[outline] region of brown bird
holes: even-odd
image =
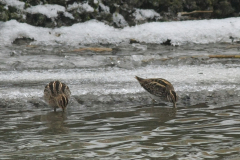
[[[61,82],[57,80],[58,81],[53,81],[49,83],[49,84],[45,86],[44,93],[44,99],[52,108],[53,106],[55,113],[57,108],[62,108],[62,109],[64,112],[68,104],[68,100],[71,94],[71,93],[68,86],[66,84],[62,83]]]
[[[137,77],[135,77],[143,88],[151,94],[160,98],[165,101],[168,101],[173,103],[174,109],[176,106],[176,102],[178,99],[178,97],[174,89],[174,88],[170,82],[164,79],[160,78],[157,78],[145,79],[135,76]]]

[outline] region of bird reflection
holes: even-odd
[[[68,127],[64,127],[66,126],[66,122],[65,121],[67,118],[66,112],[50,112],[45,115],[42,115],[41,117],[41,121],[43,122],[47,122],[46,124],[48,128],[43,132],[54,134],[64,133],[68,133],[69,131]]]
[[[158,107],[157,105],[153,106],[154,105],[146,105],[142,106],[139,106],[136,108],[140,108],[135,111],[135,114],[148,114],[153,117],[157,117],[159,122],[165,122],[175,118],[176,117],[176,113],[177,109],[175,108],[163,108],[162,106]]]

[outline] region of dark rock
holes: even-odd
[[[11,43],[18,45],[25,45],[30,44],[33,40],[34,42],[34,39],[23,37],[21,38],[17,38]]]
[[[171,45],[171,40],[169,39],[168,39],[164,42],[160,44],[164,45]]]
[[[225,18],[231,16],[231,15],[234,11],[234,9],[232,7],[231,3],[226,0],[222,0],[224,1],[221,1],[218,3],[214,5],[214,9],[213,16],[219,18]]]
[[[42,14],[33,14],[27,13],[26,20],[27,23],[35,26],[47,27],[52,28],[56,26],[54,22],[51,20],[53,19],[51,19],[46,16]]]
[[[130,39],[130,44],[135,43],[140,43],[140,42],[134,39]]]
[[[2,11],[0,15],[0,21],[8,21],[10,17],[9,16],[7,11]]]
[[[72,18],[67,17],[62,13],[64,12],[60,12],[58,15],[58,16],[55,21],[57,24],[56,26],[58,27],[65,26],[69,26],[73,24],[74,24],[75,20],[71,19]]]

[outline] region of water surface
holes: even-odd
[[[0,159],[160,159],[239,159],[240,143],[239,92],[240,73],[239,68],[239,58],[211,58],[211,55],[234,55],[239,53],[238,44],[221,44],[195,45],[191,44],[177,47],[152,44],[120,44],[114,45],[65,46],[67,45],[51,46],[15,45],[1,47],[0,52],[1,56],[0,63],[0,144]],[[180,98],[177,104],[177,109],[172,108],[172,104],[163,102],[152,104],[152,100],[148,93],[142,89],[134,78],[135,74],[144,78],[165,78],[173,84]],[[57,79],[66,83],[73,92],[66,113],[62,113],[59,109],[56,113],[43,101],[43,90],[46,84]],[[106,48],[112,50],[96,51],[89,48]]]

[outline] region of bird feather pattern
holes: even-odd
[[[54,110],[55,112],[57,107],[62,108],[63,110],[67,107],[68,103],[68,99],[70,98],[71,93],[69,88],[66,84],[62,83],[61,82],[57,80],[58,81],[53,81],[46,85],[44,91],[44,99],[50,106],[54,108]]]
[[[176,107],[176,103],[178,99],[178,97],[176,93],[172,84],[168,81],[164,79],[160,78],[155,78],[145,79],[135,76],[137,77],[135,77],[143,88],[151,94],[155,96],[159,97],[165,100],[166,101],[172,102],[174,107]]]

